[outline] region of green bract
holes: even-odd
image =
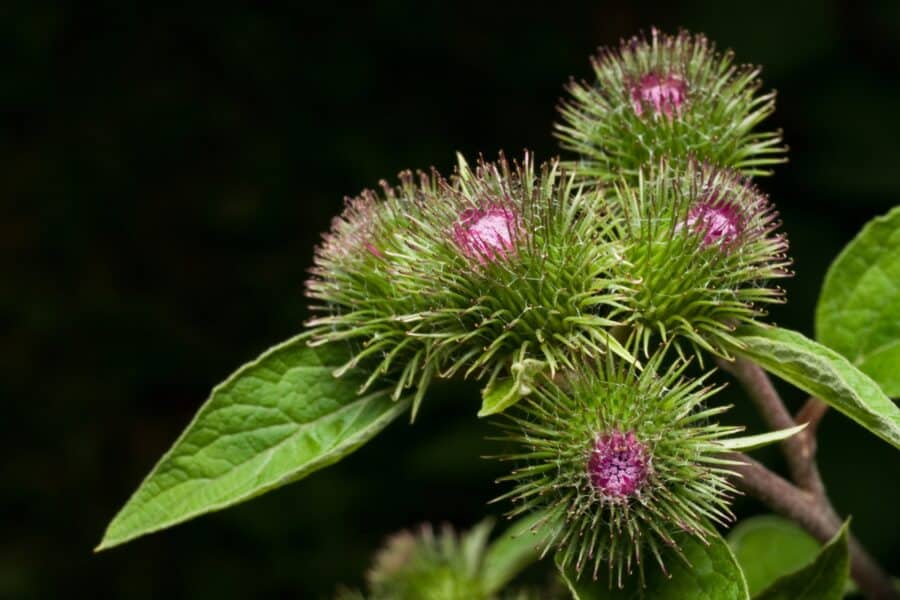
[[[748,175],[768,174],[766,167],[785,161],[780,132],[753,132],[754,128],[774,111],[774,91],[760,96],[759,68],[734,66],[732,52],[718,53],[706,37],[682,32],[675,36],[665,35],[654,29],[649,40],[644,37],[635,37],[623,42],[617,50],[603,49],[592,61],[596,82],[572,83],[569,87],[571,98],[561,106],[563,122],[555,126],[564,147],[579,154],[579,175],[606,180],[622,172],[634,177],[642,165],[666,157],[674,163],[683,164],[690,157],[739,170]]]
[[[636,185],[620,179],[612,201],[621,217],[613,220],[624,252],[615,272],[621,278],[631,281],[627,307],[613,312],[612,317],[629,325],[628,339],[649,354],[653,337],[666,341],[674,337],[676,349],[681,353],[681,339],[690,342],[689,350],[705,349],[713,353],[727,355],[726,347],[736,345],[731,333],[737,323],[750,323],[764,314],[760,305],[784,300],[782,289],[769,285],[769,280],[788,276],[787,238],[775,232],[779,224],[777,216],[765,196],[737,173],[689,162],[685,168],[676,168],[667,163],[643,170]]]
[[[709,522],[729,522],[728,498],[733,491],[723,438],[741,428],[726,427],[707,420],[725,411],[728,407],[702,408],[704,402],[717,390],[700,380],[682,379],[687,361],[661,370],[661,353],[654,355],[643,370],[608,359],[567,375],[558,382],[546,379],[529,398],[519,403],[505,418],[503,441],[515,443],[512,453],[500,458],[516,462],[516,468],[504,479],[515,487],[501,497],[514,501],[513,515],[539,510],[547,511],[540,530],[545,551],[555,547],[559,566],[581,573],[585,568],[596,579],[601,570],[607,570],[608,580],[622,587],[624,575],[637,569],[642,579],[647,559],[657,561],[664,571],[663,549],[677,546],[675,535],[682,531],[702,539],[715,532]]]
[[[434,175],[415,184],[411,174],[404,174],[399,189],[385,188],[383,200],[370,193],[350,202],[317,253],[314,275],[308,286],[309,295],[323,304],[314,308],[327,314],[310,322],[316,343],[352,339],[359,347],[351,366],[370,358],[374,380],[378,376],[398,376],[397,393],[411,385],[420,389],[414,412],[426,384],[434,374],[447,377],[460,373],[486,379],[489,389],[503,376],[528,377],[545,368],[551,373],[577,365],[581,359],[611,351],[630,361],[629,354],[607,331],[620,323],[610,317],[611,312],[624,310],[628,291],[625,278],[612,275],[623,250],[611,234],[615,223],[599,190],[576,186],[573,176],[560,171],[557,163],[544,164],[537,174],[529,154],[521,165],[512,165],[503,158],[496,163],[481,162],[473,172],[463,161],[455,177],[448,181]]]

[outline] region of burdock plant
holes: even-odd
[[[316,251],[307,290],[311,315],[305,330],[241,368],[215,389],[190,425],[114,519],[97,549],[104,549],[264,493],[340,460],[405,413],[414,418],[434,379],[473,378],[484,387],[480,416],[500,415],[499,455],[511,464],[500,498],[512,500],[508,515],[519,520],[488,548],[486,526],[460,538],[449,532],[396,538],[378,560],[367,593],[373,598],[509,598],[508,584],[526,565],[552,553],[559,579],[575,597],[735,599],[766,598],[840,598],[849,571],[861,591],[873,598],[896,598],[891,581],[858,542],[851,544],[815,466],[815,426],[830,405],[894,446],[900,448],[900,412],[887,395],[899,396],[897,331],[900,267],[900,209],[872,222],[831,267],[817,313],[817,336],[831,348],[766,322],[766,306],[786,299],[776,280],[790,275],[787,243],[772,203],[750,178],[784,159],[780,133],[756,128],[774,111],[774,94],[760,92],[759,69],[735,66],[731,54],[718,52],[702,35],[653,33],[649,38],[634,38],[594,59],[595,82],[571,85],[558,134],[575,156],[536,163],[530,152],[520,161],[460,161],[454,174],[403,172],[398,183],[349,199]],[[731,497],[751,493],[828,545],[801,570],[745,580],[744,570],[760,557],[739,547],[739,562],[720,533],[732,523]],[[725,422],[712,362],[737,378],[771,431],[736,438],[743,425]],[[742,453],[775,441],[783,448],[791,482]],[[765,370],[812,395],[796,417],[787,411]]]

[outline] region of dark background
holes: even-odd
[[[772,312],[776,321],[811,335],[814,303],[828,262],[866,221],[897,204],[900,189],[900,2],[714,2],[554,2],[538,6],[382,1],[373,6],[272,9],[195,4],[172,10],[156,5],[7,2],[0,7],[0,182],[2,186],[0,336],[3,459],[0,463],[0,598],[113,597],[327,597],[338,582],[357,584],[378,541],[389,532],[428,519],[470,525],[487,511],[499,465],[478,457],[491,451],[489,426],[476,420],[477,388],[445,387],[435,392],[413,428],[401,422],[340,465],[262,498],[96,556],[90,554],[105,526],[218,381],[261,350],[299,331],[305,316],[302,286],[317,238],[348,195],[408,167],[451,169],[454,151],[492,156],[502,147],[514,156],[527,146],[544,159],[558,152],[550,129],[566,78],[589,76],[588,54],[650,25],[704,31],[721,46],[734,48],[740,61],[763,64],[766,83],[779,90],[778,114],[768,125],[784,127],[792,162],[761,183],[781,209],[799,274],[786,284],[791,303]],[[821,468],[839,510],[854,515],[854,531],[894,573],[900,572],[900,471],[896,451],[837,414],[828,414],[822,426]],[[736,392],[736,418],[757,422]],[[737,506],[743,516],[763,509],[744,499]]]

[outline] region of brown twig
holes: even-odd
[[[810,492],[799,488],[773,472],[757,461],[743,454],[735,453],[728,458],[744,464],[735,468],[735,485],[762,501],[778,513],[796,522],[819,541],[824,542],[832,538],[840,528],[842,521],[826,498],[817,496]],[[849,541],[851,561],[850,573],[861,591],[871,600],[898,600],[900,596],[895,589],[891,579],[852,534]]]
[[[791,415],[765,371],[755,363],[745,358],[737,357],[732,363],[719,358],[718,364],[737,379],[754,402],[767,425],[773,430],[786,429],[798,424]],[[815,462],[815,439],[814,431],[812,435],[796,435],[783,440],[781,444],[792,478],[799,486],[818,496],[825,496],[825,488]]]
[[[745,464],[736,469],[736,486],[759,499],[780,514],[795,521],[816,538],[823,542],[834,536],[841,526],[841,519],[829,500],[815,460],[817,426],[828,407],[816,398],[810,398],[794,419],[764,370],[755,363],[739,356],[732,362],[719,359],[719,365],[737,379],[754,402],[769,427],[773,429],[785,429],[803,422],[809,423],[804,431],[783,441],[781,446],[795,485],[769,470],[764,465],[742,454],[735,454],[734,458]],[[851,536],[849,543],[851,558],[851,576],[865,595],[873,600],[900,600],[900,596],[889,577],[855,537]]]
[[[812,395],[797,413],[794,419],[797,423],[807,422],[808,426],[803,432],[806,436],[814,438],[819,424],[824,416],[828,409],[828,405]]]

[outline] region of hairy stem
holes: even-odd
[[[818,540],[825,542],[837,533],[841,525],[841,519],[827,500],[799,488],[773,472],[757,461],[743,454],[735,453],[728,458],[744,463],[735,469],[735,484],[741,489],[759,499],[779,514],[796,522]],[[895,589],[891,579],[852,534],[849,542],[851,562],[851,576],[865,596],[873,600],[898,600],[900,596]]]
[[[735,454],[735,458],[745,464],[736,469],[736,486],[756,497],[780,514],[795,521],[816,538],[823,542],[834,536],[841,526],[841,520],[828,497],[815,460],[817,426],[828,406],[816,398],[810,398],[794,420],[764,369],[748,359],[739,357],[732,362],[719,359],[718,364],[739,381],[756,406],[769,427],[773,429],[786,429],[804,421],[809,424],[804,431],[783,441],[781,445],[790,473],[795,485],[769,470],[764,465],[742,454]],[[873,600],[900,600],[900,595],[896,590],[891,579],[852,534],[849,543],[851,559],[851,576],[865,595]]]

